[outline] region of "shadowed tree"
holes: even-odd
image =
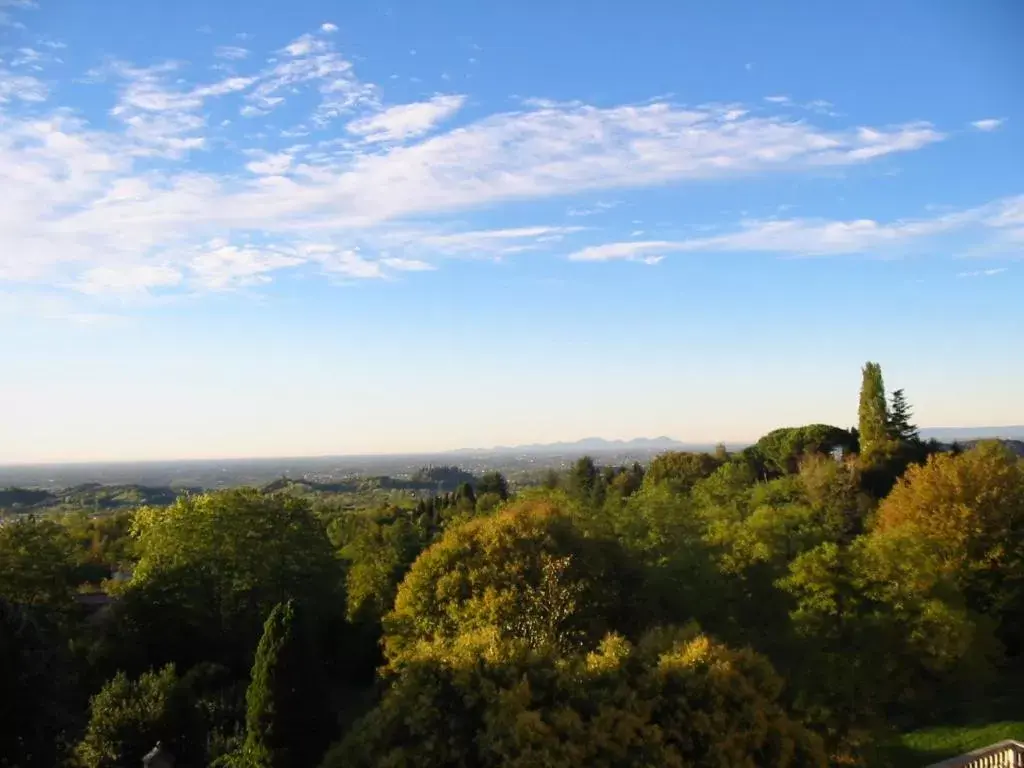
[[[508,483],[503,474],[497,471],[485,473],[480,479],[476,486],[477,494],[481,496],[487,493],[494,493],[498,495],[502,501],[507,500],[509,493]]]
[[[291,601],[275,606],[265,624],[264,632],[257,649],[247,696],[246,739],[243,751],[245,763],[256,768],[311,768],[317,764],[333,735],[333,724],[321,667],[314,639],[297,604]]]
[[[52,639],[31,615],[30,609],[16,606],[0,598],[0,768],[50,768],[58,763],[63,729],[66,724],[66,711],[60,685],[62,677],[57,650]]]

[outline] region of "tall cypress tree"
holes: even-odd
[[[889,435],[889,418],[881,368],[879,364],[867,361],[862,370],[862,384],[860,394],[859,417],[859,434],[861,455],[868,459],[875,455],[887,442]]]
[[[246,738],[244,752],[247,764],[264,768],[311,768],[317,764],[334,734],[323,670],[311,631],[294,600],[275,606],[267,620],[256,654],[247,695]]]

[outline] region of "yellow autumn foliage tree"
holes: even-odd
[[[645,765],[673,768],[798,768],[827,765],[820,739],[790,719],[778,700],[783,684],[766,660],[749,650],[736,651],[720,644],[695,629],[652,629],[634,645],[617,634],[608,634],[591,653],[561,655],[552,647],[537,648],[522,640],[503,639],[494,628],[484,628],[447,641],[419,642],[379,703],[325,759],[325,768],[463,766],[489,766],[509,768]]]
[[[941,571],[948,575],[962,592],[970,609],[1001,620],[1000,637],[1011,651],[1020,651],[1024,638],[1024,463],[1002,444],[993,441],[982,443],[959,455],[948,453],[933,455],[925,465],[911,467],[879,506],[875,522],[875,534],[888,535],[896,532],[925,543]]]
[[[593,646],[608,630],[637,631],[646,624],[645,592],[640,573],[618,542],[585,536],[558,505],[548,500],[532,499],[513,504],[492,516],[477,519],[448,530],[441,539],[419,556],[399,588],[393,611],[384,618],[386,652],[393,665],[422,641],[453,639],[463,633],[492,628],[501,637],[522,639],[535,646],[550,644],[564,651]]]

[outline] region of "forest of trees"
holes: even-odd
[[[611,766],[792,767],[884,764],[877,748],[895,733],[966,716],[996,716],[1008,693],[1024,689],[1024,461],[994,440],[963,450],[920,440],[903,390],[887,395],[878,364],[864,366],[857,428],[817,424],[774,430],[743,451],[669,452],[644,465],[600,466],[587,456],[535,487],[513,490],[499,472],[475,478],[451,466],[427,470],[416,479],[439,483],[439,491],[410,507],[337,508],[289,493],[287,485],[186,494],[169,503],[52,518],[25,514],[0,524],[0,768],[136,767],[157,743],[182,767],[274,768]],[[92,606],[81,595],[99,589],[110,598]]]

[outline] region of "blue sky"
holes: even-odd
[[[422,451],[602,436],[666,435],[693,441],[753,439],[776,426],[813,422],[854,424],[861,363],[881,361],[889,387],[904,387],[925,426],[1024,423],[1024,56],[1024,6],[1017,2],[595,2],[132,2],[0,0],[0,462]]]

